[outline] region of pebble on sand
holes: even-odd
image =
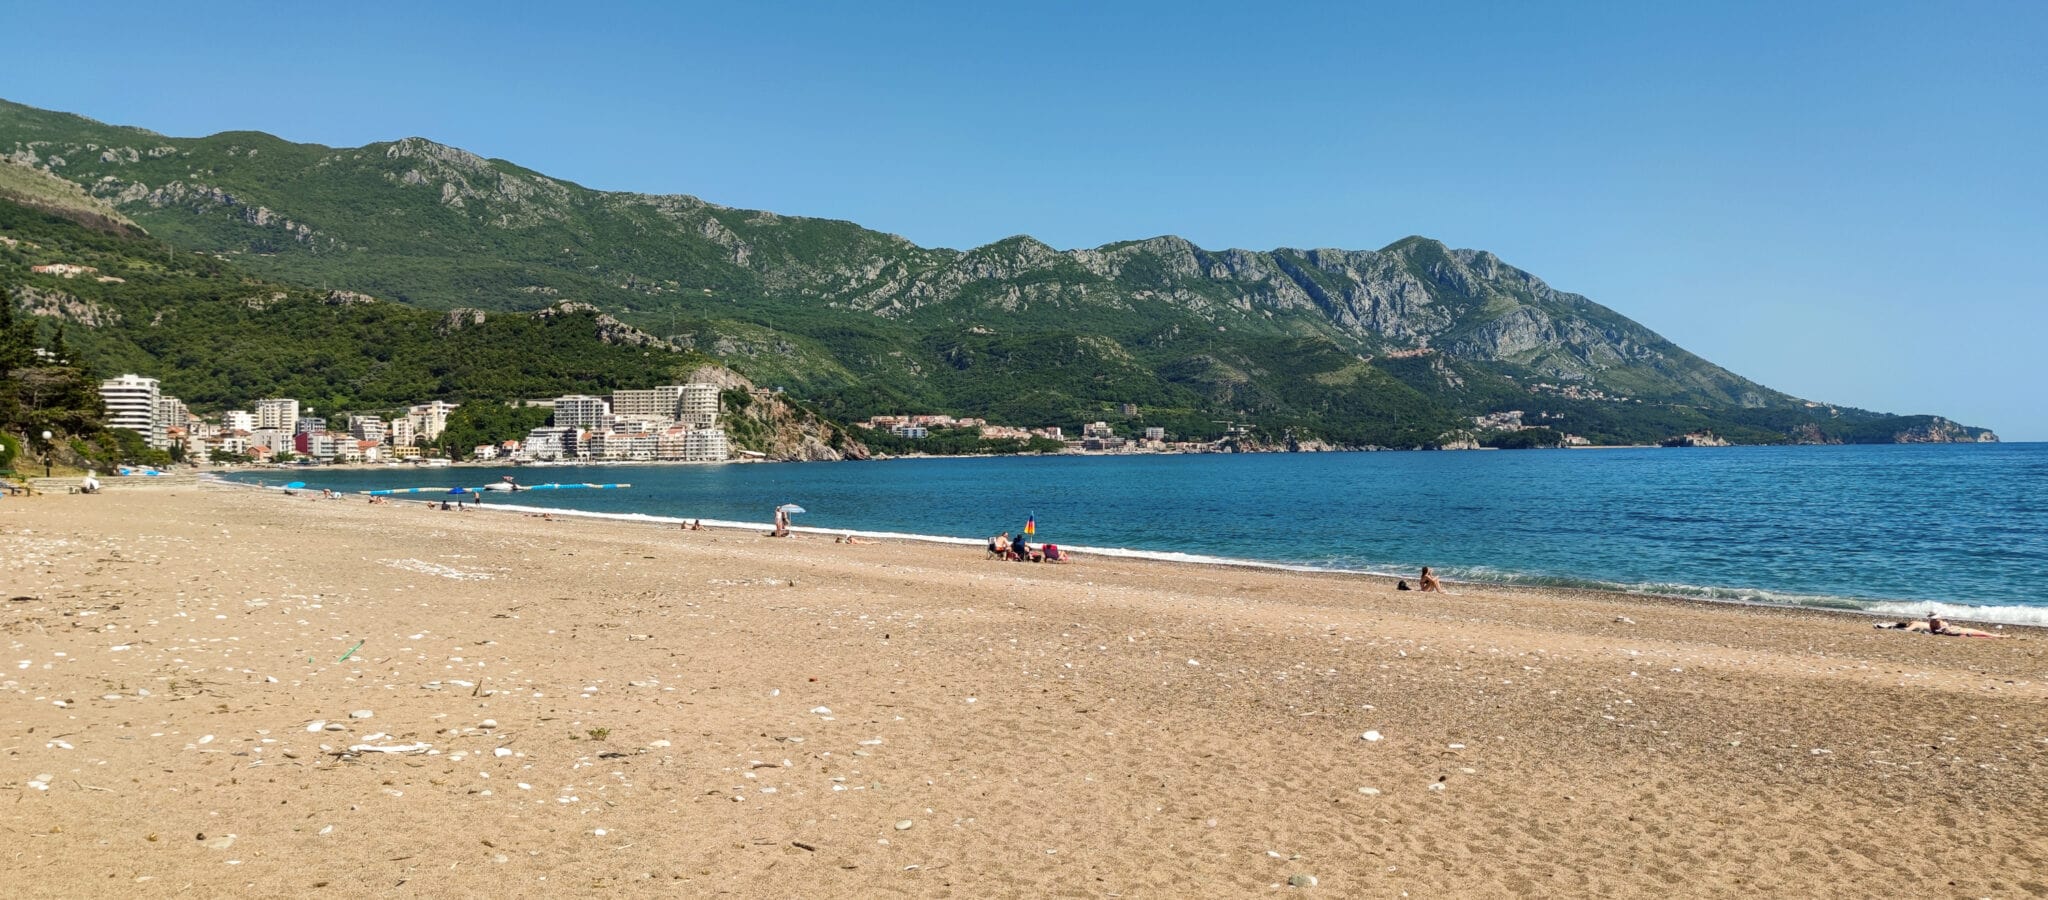
[[[897,821],[894,826],[895,830],[901,831],[908,830],[913,827],[914,823],[912,820],[907,819]]]
[[[1382,734],[1376,730],[1371,730],[1364,732],[1361,736],[1361,740],[1369,742],[1376,742],[1382,740]]]

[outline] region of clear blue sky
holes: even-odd
[[[184,136],[246,128],[338,146],[419,134],[598,188],[690,193],[723,204],[853,220],[930,245],[964,247],[1023,232],[1064,248],[1174,232],[1205,246],[1375,248],[1412,233],[1490,251],[1564,289],[1589,295],[1728,368],[1799,396],[1896,412],[1935,412],[1996,429],[2009,440],[2048,440],[2048,292],[2041,273],[2048,237],[2048,3],[1422,4],[935,4],[503,4],[176,4],[13,1],[0,97]]]

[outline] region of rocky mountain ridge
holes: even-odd
[[[1214,437],[1241,421],[1272,442],[1283,430],[1339,445],[1429,446],[1467,417],[1521,408],[1599,441],[1640,442],[1708,428],[1741,442],[1797,440],[1805,427],[1833,440],[1868,440],[1881,414],[1808,404],[1725,371],[1586,297],[1560,291],[1491,254],[1413,236],[1379,249],[1208,250],[1173,235],[1063,251],[1022,235],[972,249],[927,248],[849,223],[725,207],[690,196],[602,192],[418,137],[345,149],[292,143],[251,131],[184,140],[0,102],[0,155],[72,181],[173,243],[237,260],[263,274],[440,309],[531,310],[581,302],[664,345],[708,352],[755,379],[818,398],[834,416],[938,409],[1028,424],[1076,423],[1135,402],[1183,437]]]

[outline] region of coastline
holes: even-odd
[[[1851,613],[1859,616],[1896,619],[1938,613],[1945,618],[1997,627],[2048,627],[2048,606],[2037,606],[1802,593],[1745,586],[1610,581],[1583,576],[1502,571],[1492,578],[1468,578],[1453,571],[1440,571],[1446,584],[1461,590],[1499,592],[1522,590],[1587,592],[1769,609],[1802,609]],[[1066,550],[1084,555],[1195,565],[1227,566],[1278,571],[1383,578],[1390,584],[1399,579],[1414,579],[1417,573],[1368,566],[1348,567],[1158,549],[1057,542]],[[701,516],[644,513],[622,513],[521,505],[514,494],[491,494],[485,510],[548,513],[562,517],[674,526]],[[793,531],[831,536],[850,534],[872,539],[922,542],[945,546],[980,546],[984,539],[935,534],[850,527],[831,528],[795,525]],[[708,527],[766,531],[770,523],[741,520],[705,520]],[[259,486],[210,473],[200,475],[202,481],[244,487]],[[396,502],[419,502],[414,498],[392,498]],[[928,457],[932,459],[968,459],[976,457]]]
[[[2034,825],[2048,793],[2048,644],[2034,628],[1997,641],[1875,631],[1864,616],[1578,591],[1466,587],[1447,595],[1394,592],[1378,577],[1097,556],[1059,567],[985,561],[978,547],[895,540],[847,547],[814,532],[779,541],[737,526],[700,532],[599,518],[480,515],[195,486],[188,481],[0,503],[0,551],[15,745],[0,760],[1,822],[22,844],[3,866],[28,896],[73,896],[114,886],[278,895],[320,888],[453,894],[731,893],[740,896],[1259,894],[1309,875],[1330,895],[1468,895],[2021,894],[2048,862]],[[1940,855],[1896,847],[1898,833],[1942,834]]]

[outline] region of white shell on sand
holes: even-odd
[[[1368,742],[1376,742],[1382,740],[1382,734],[1376,730],[1369,730],[1361,735],[1361,739]]]

